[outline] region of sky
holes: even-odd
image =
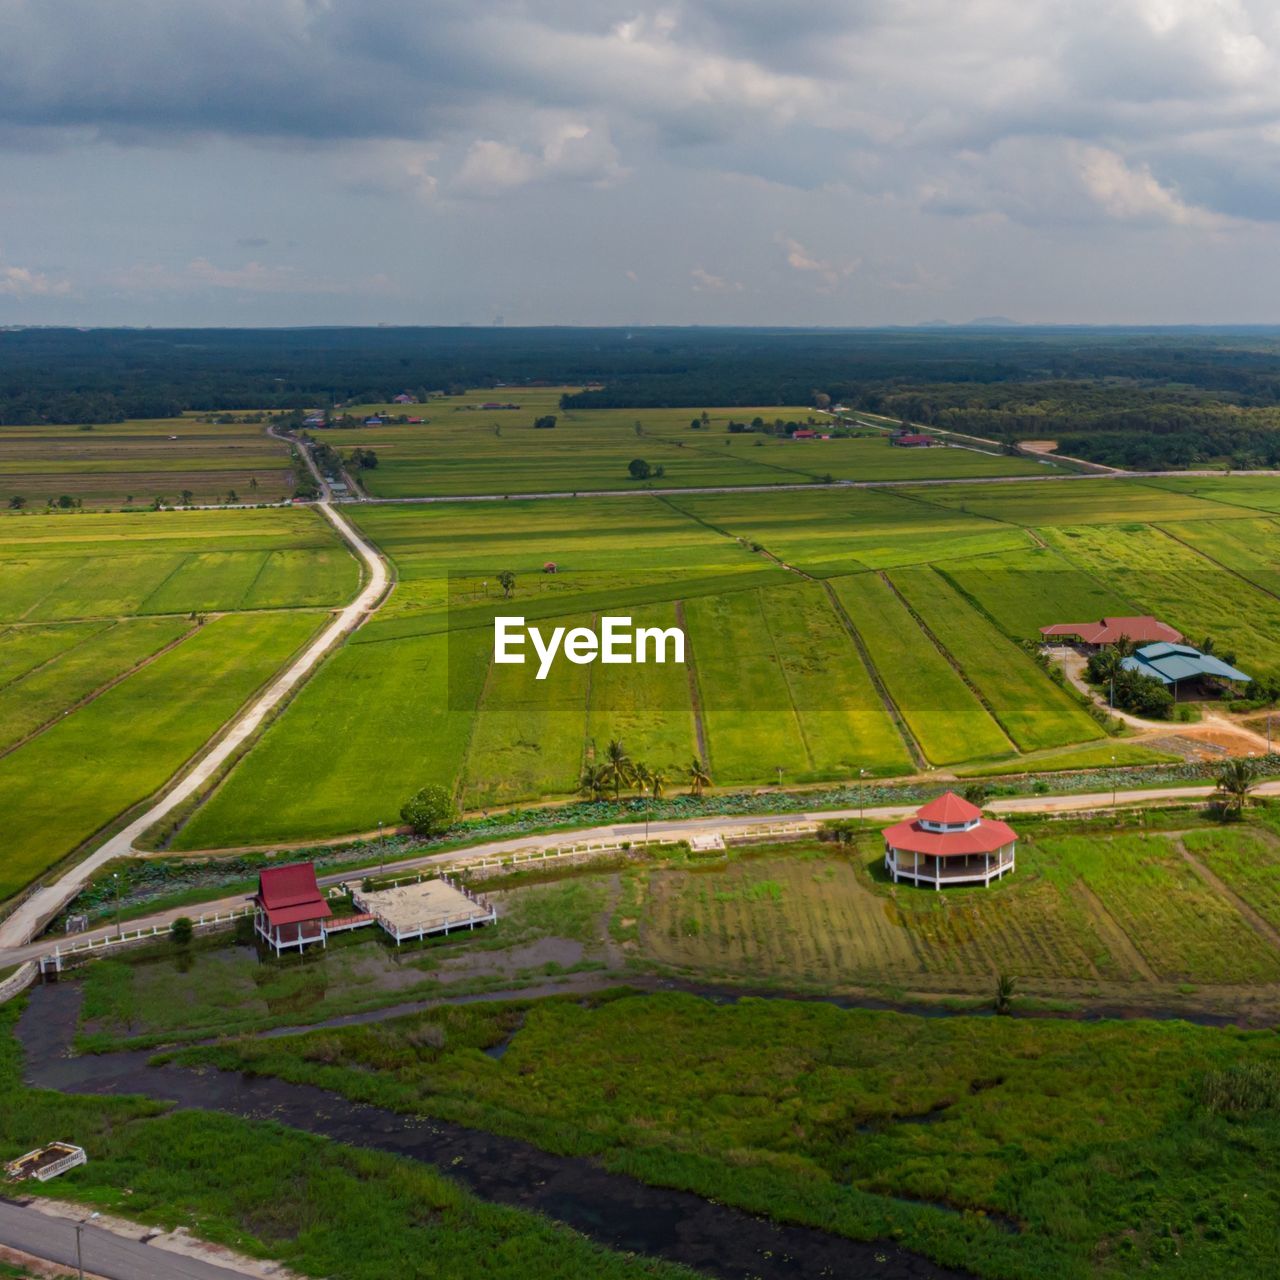
[[[1280,5],[1249,0],[175,0],[0,0],[0,325],[583,324],[881,325],[1007,317],[1025,323],[1280,323]]]

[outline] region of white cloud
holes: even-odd
[[[727,279],[721,276],[709,272],[700,266],[691,269],[690,274],[694,282],[692,288],[698,292],[721,293],[741,292],[744,287],[741,282]]]
[[[41,297],[62,297],[71,294],[71,286],[68,280],[53,277],[45,273],[18,266],[5,266],[0,263],[0,295],[21,299]]]
[[[780,233],[775,238],[776,243],[783,249],[786,262],[796,272],[814,274],[819,280],[824,291],[834,289],[842,280],[854,274],[860,265],[860,259],[838,261],[818,257],[797,240]]]

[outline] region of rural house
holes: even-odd
[[[915,817],[898,823],[882,831],[885,842],[885,867],[896,883],[901,879],[938,890],[945,885],[972,884],[986,885],[1015,869],[1016,833],[1006,823],[984,817],[979,808],[949,790],[917,811]]]
[[[1137,645],[1150,644],[1159,642],[1176,644],[1184,638],[1172,627],[1149,615],[1122,617],[1105,617],[1095,622],[1053,624],[1039,629],[1044,639],[1060,638],[1074,641],[1090,649],[1112,645],[1124,638]]]

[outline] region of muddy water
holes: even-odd
[[[374,1148],[429,1163],[485,1199],[524,1208],[561,1221],[608,1247],[670,1260],[726,1280],[767,1280],[824,1275],[832,1280],[969,1280],[965,1273],[944,1268],[889,1243],[865,1244],[809,1228],[777,1224],[687,1193],[657,1188],[604,1170],[589,1160],[554,1156],[525,1143],[435,1120],[422,1120],[355,1103],[323,1090],[230,1073],[149,1067],[147,1051],[77,1057],[69,1054],[80,1005],[79,984],[65,983],[35,988],[16,1030],[25,1051],[29,1083],[71,1092],[143,1094],[187,1107],[279,1122],[356,1146]]]

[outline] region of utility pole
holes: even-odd
[[[76,1250],[77,1271],[79,1280],[84,1280],[84,1275],[82,1255],[82,1232],[85,1225],[100,1216],[96,1211],[86,1219],[79,1221],[75,1224]]]
[[[121,901],[119,872],[113,872],[113,883],[115,892],[116,906],[117,939],[122,938]]]
[[[865,805],[865,784],[866,768],[859,769],[859,818],[860,828],[864,821]]]
[[[378,835],[380,859],[380,875],[385,874],[385,845],[383,835],[383,820],[378,820]]]

